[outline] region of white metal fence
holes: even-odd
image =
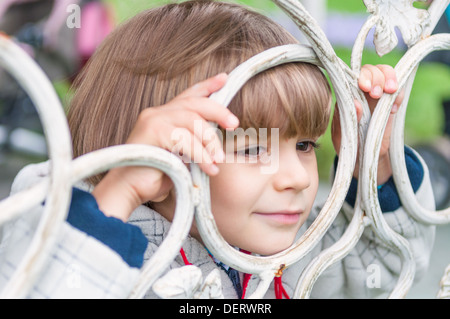
[[[353,219],[341,239],[314,259],[299,277],[293,298],[308,298],[317,277],[328,267],[346,256],[359,240],[364,228],[369,227],[402,258],[401,276],[389,297],[404,297],[411,286],[416,270],[408,242],[387,225],[379,207],[376,189],[377,154],[390,110],[398,93],[381,97],[375,112],[371,115],[365,98],[357,84],[364,42],[370,29],[375,28],[375,45],[380,56],[389,52],[398,44],[394,30],[397,26],[409,48],[395,67],[400,87],[405,89],[404,106],[400,107],[393,130],[390,152],[395,181],[403,205],[409,214],[422,223],[439,225],[450,222],[450,208],[440,211],[427,211],[417,202],[406,171],[403,134],[405,113],[412,84],[419,62],[432,51],[450,49],[450,34],[430,35],[450,0],[434,0],[427,11],[414,8],[412,0],[363,0],[370,15],[363,26],[354,44],[350,67],[340,60],[318,24],[297,0],[273,0],[299,26],[311,46],[297,45],[282,46],[265,51],[244,63],[233,71],[225,87],[211,97],[226,106],[234,95],[249,78],[270,67],[293,61],[305,61],[321,66],[327,71],[336,94],[343,133],[339,164],[331,191],[326,202],[315,221],[293,246],[282,252],[269,257],[260,257],[244,254],[231,247],[218,232],[210,209],[208,177],[194,164],[189,172],[178,158],[162,150],[152,147],[122,145],[96,151],[73,160],[69,130],[63,110],[51,84],[38,66],[6,36],[0,36],[0,64],[17,79],[35,103],[46,135],[51,163],[51,177],[27,190],[11,196],[0,202],[0,223],[4,223],[45,199],[45,210],[33,241],[17,270],[2,293],[3,297],[23,297],[39,275],[52,247],[55,243],[56,232],[64,221],[68,210],[72,185],[87,177],[120,165],[140,164],[159,168],[171,177],[177,190],[177,200],[184,205],[178,205],[169,235],[160,248],[143,267],[140,280],[130,297],[139,298],[154,284],[177,254],[195,218],[204,243],[216,258],[238,270],[258,276],[263,280],[250,298],[258,298],[263,296],[281,265],[288,267],[306,255],[318,242],[334,220],[342,206],[350,183],[357,155],[358,137],[360,141],[360,180]],[[442,279],[439,297],[450,297],[450,276],[448,267]],[[358,99],[364,107],[363,118],[358,126],[353,99]]]

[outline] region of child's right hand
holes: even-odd
[[[217,123],[224,128],[234,129],[238,127],[240,121],[227,108],[208,98],[213,93],[223,87],[228,77],[224,74],[219,74],[191,87],[163,106],[151,107],[142,111],[126,143],[131,144],[144,144],[160,147],[172,152],[175,147],[182,149],[184,158],[197,162],[200,168],[209,175],[214,175],[218,173],[218,167],[213,163],[222,162],[224,158],[222,143],[214,133],[214,140],[203,138],[206,129],[211,128],[209,121]],[[111,169],[96,187],[92,193],[96,199],[100,208],[106,215],[115,217],[126,221],[135,208],[144,203],[150,201],[155,202],[165,200],[173,186],[169,178],[159,170],[151,168],[130,166]],[[194,128],[195,123],[204,130],[198,133]],[[174,131],[181,139],[172,139]]]

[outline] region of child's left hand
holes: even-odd
[[[364,65],[361,70],[360,76],[358,80],[359,87],[365,94],[372,114],[379,100],[384,93],[392,94],[396,92],[398,88],[398,84],[395,71],[390,65]],[[404,95],[402,90],[393,104],[388,122],[386,126],[379,154],[378,177],[378,185],[383,184],[389,179],[392,173],[389,157],[390,136],[391,136],[393,116],[397,113],[399,107],[402,103]],[[339,155],[341,136],[341,131],[338,107],[336,107],[332,122],[332,139],[337,154]],[[358,121],[362,118],[362,104],[355,100],[355,104]],[[357,160],[353,177],[358,178],[359,167]]]

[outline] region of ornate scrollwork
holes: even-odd
[[[363,0],[368,12],[377,17],[374,36],[374,42],[377,53],[381,56],[388,53],[398,45],[398,38],[395,29],[397,26],[402,35],[404,42],[409,46],[413,45],[419,40],[423,33],[425,28],[430,25],[430,15],[427,10],[415,8],[412,4],[416,1],[410,0],[384,1],[385,0]]]

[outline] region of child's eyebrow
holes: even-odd
[[[311,140],[315,141],[319,139],[322,136],[318,136],[304,135],[301,134],[295,137],[298,140]]]

